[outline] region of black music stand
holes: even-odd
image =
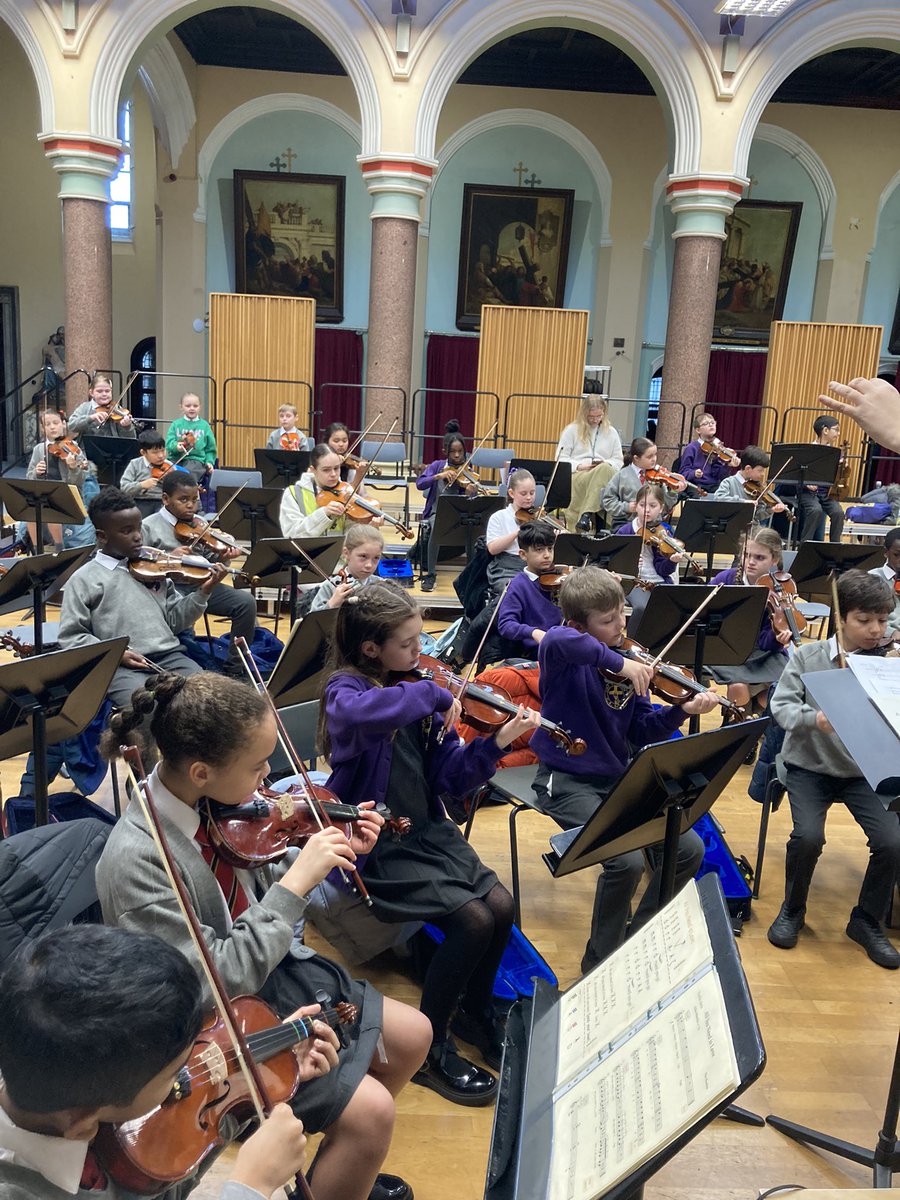
[[[260,585],[279,588],[290,587],[290,622],[292,627],[298,618],[299,590],[301,585],[322,583],[322,577],[308,562],[301,550],[314,561],[325,576],[329,576],[334,572],[341,553],[343,538],[338,536],[302,538],[265,538],[258,541],[249,554],[242,569],[247,575],[259,577]]]
[[[123,471],[128,462],[139,456],[140,450],[137,437],[131,438],[85,434],[81,440],[86,457],[97,466],[99,482],[106,485],[118,486]]]
[[[318,699],[325,679],[325,661],[338,614],[336,608],[313,611],[293,626],[282,652],[267,682],[267,691],[278,709]]]
[[[756,506],[752,500],[743,501],[702,499],[684,500],[675,530],[675,536],[684,543],[688,552],[700,552],[706,555],[706,580],[710,579],[714,572],[713,560],[716,553],[736,555],[743,535],[752,523]]]
[[[724,666],[744,664],[755,646],[768,598],[768,589],[756,586],[725,586],[716,594],[665,655],[667,661],[690,667],[698,680],[702,678],[704,664],[708,661]],[[658,586],[650,594],[649,600],[638,621],[634,637],[655,655],[665,647],[674,633],[711,593],[705,585]],[[692,735],[699,727],[699,717],[692,717],[690,726]]]
[[[484,496],[467,496],[442,494],[438,497],[430,536],[442,548],[448,548],[465,553],[467,560],[471,562],[475,542],[480,534],[484,533],[490,516],[504,508],[507,503],[502,495]],[[424,574],[424,566],[420,562],[420,572]]]
[[[32,751],[35,763],[35,825],[47,825],[49,817],[47,766],[47,746],[77,736],[93,720],[103,701],[128,643],[128,638],[119,638],[0,665],[0,758],[4,759]]]
[[[309,466],[310,452],[306,450],[289,451],[269,448],[255,448],[254,452],[255,466],[260,472],[263,486],[283,489],[297,482]]]
[[[557,564],[574,566],[593,565],[627,577],[637,577],[642,540],[634,535],[609,535],[605,537],[597,537],[576,533],[560,533],[555,541],[554,560]]]
[[[259,538],[277,538],[282,536],[279,517],[283,494],[281,489],[242,486],[244,487],[219,487],[216,494],[219,528],[239,541],[248,542],[252,548]]]
[[[802,543],[791,565],[791,573],[800,593],[827,596],[831,602],[831,581],[833,576],[838,576],[851,569],[870,570],[884,565],[884,552],[881,546],[810,541]]]
[[[36,524],[36,547],[39,551],[43,546],[44,522],[83,525],[87,516],[82,496],[75,486],[61,481],[38,479],[33,480],[2,477],[0,481],[0,498],[7,512],[14,520]]]
[[[11,612],[12,606],[29,594],[34,614],[33,635],[34,653],[39,656],[43,651],[43,637],[46,600],[57,590],[93,551],[93,546],[74,548],[51,554],[43,554],[11,560],[12,565],[0,578],[0,609]]]
[[[545,510],[566,509],[571,502],[571,482],[572,468],[570,462],[558,462],[554,460],[535,460],[516,457],[510,463],[508,475],[519,469],[528,470],[534,477],[536,483],[547,488],[552,477],[553,482],[544,498],[543,505]]]
[[[773,443],[767,477],[771,480],[777,477],[777,485],[795,483],[798,501],[797,516],[792,533],[792,545],[797,545],[800,536],[799,497],[806,485],[829,486],[834,484],[839,470],[841,451],[837,446],[827,446],[816,443]]]

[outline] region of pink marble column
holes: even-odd
[[[372,239],[366,384],[402,388],[409,394],[412,360],[412,338],[415,292],[418,225],[416,221],[397,217],[382,217],[372,222]],[[397,417],[397,432],[402,428],[403,406],[400,392],[373,392],[366,394],[366,420],[371,420],[380,410],[384,415],[379,424],[384,430]]]
[[[112,295],[111,237],[107,222],[107,204],[80,198],[64,198],[63,203],[63,247],[65,290],[65,331],[67,372],[81,367],[90,372],[112,368]],[[87,397],[87,380],[82,374],[74,377],[66,384],[66,402],[69,412]]]

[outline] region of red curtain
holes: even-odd
[[[470,449],[475,417],[479,343],[477,338],[435,334],[429,337],[426,359],[426,391],[420,402],[424,407],[422,462],[427,463],[441,456],[446,422],[455,417]]]
[[[718,437],[727,445],[739,452],[748,444],[756,444],[759,436],[762,398],[768,356],[766,352],[717,351],[711,352],[707,385],[706,408],[716,417]]]
[[[334,421],[344,422],[350,430],[359,431],[363,399],[361,390],[357,387],[328,386],[320,396],[321,384],[362,384],[363,337],[357,331],[318,327],[315,333],[315,408],[323,410],[316,417],[314,435],[318,441],[321,430]]]

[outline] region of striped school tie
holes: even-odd
[[[194,836],[201,849],[204,859],[211,869],[225,898],[232,920],[236,920],[249,906],[249,901],[245,892],[238,880],[234,868],[220,857],[210,842],[206,820],[201,817],[200,823]]]

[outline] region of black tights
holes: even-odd
[[[472,1014],[480,1014],[491,1002],[495,977],[509,938],[514,916],[513,899],[504,886],[498,882],[484,898],[471,900],[452,914],[432,922],[446,937],[433,956],[425,974],[420,1009],[432,1022],[436,1044],[444,1040],[452,1013],[460,999],[463,1007]]]

